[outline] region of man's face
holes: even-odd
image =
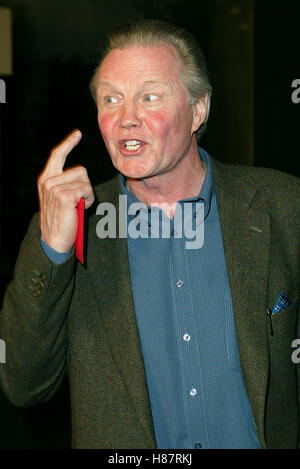
[[[97,80],[97,92],[98,124],[114,166],[125,176],[133,178],[145,178],[170,172],[186,158],[190,158],[192,136],[204,119],[206,107],[204,101],[194,106],[188,104],[187,93],[179,77],[181,64],[177,56],[169,46],[165,45],[160,47],[145,47],[131,46],[124,49],[115,49],[106,56],[99,70]]]

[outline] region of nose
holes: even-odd
[[[120,125],[122,128],[139,127],[141,126],[141,122],[140,118],[138,114],[137,104],[134,102],[124,102],[122,106],[120,117]]]

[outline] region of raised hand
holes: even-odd
[[[59,144],[52,150],[46,164],[44,169],[38,178],[38,188],[40,208],[40,222],[41,236],[42,240],[55,250],[59,252],[66,252],[74,246],[76,240],[78,220],[77,219],[77,205],[81,196],[85,202],[85,209],[89,208],[94,201],[94,195],[92,187],[90,183],[86,169],[82,166],[77,166],[64,170],[64,166],[67,156],[71,151],[79,142],[82,136],[81,131],[77,130],[71,133]]]

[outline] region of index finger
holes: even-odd
[[[49,177],[61,174],[63,171],[63,169],[67,156],[71,151],[79,142],[82,136],[81,132],[77,129],[66,136],[64,140],[63,140],[57,145],[53,148],[47,161],[45,168],[46,172]]]

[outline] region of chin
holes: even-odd
[[[133,179],[143,179],[149,177],[149,175],[144,171],[135,171],[123,170],[121,171],[119,170],[125,177]]]
[[[116,164],[114,165],[118,171],[126,177],[134,178],[135,179],[141,179],[146,177],[150,177],[151,173],[148,168],[142,167],[136,163],[134,164],[131,162],[124,162],[124,161],[120,164]]]

